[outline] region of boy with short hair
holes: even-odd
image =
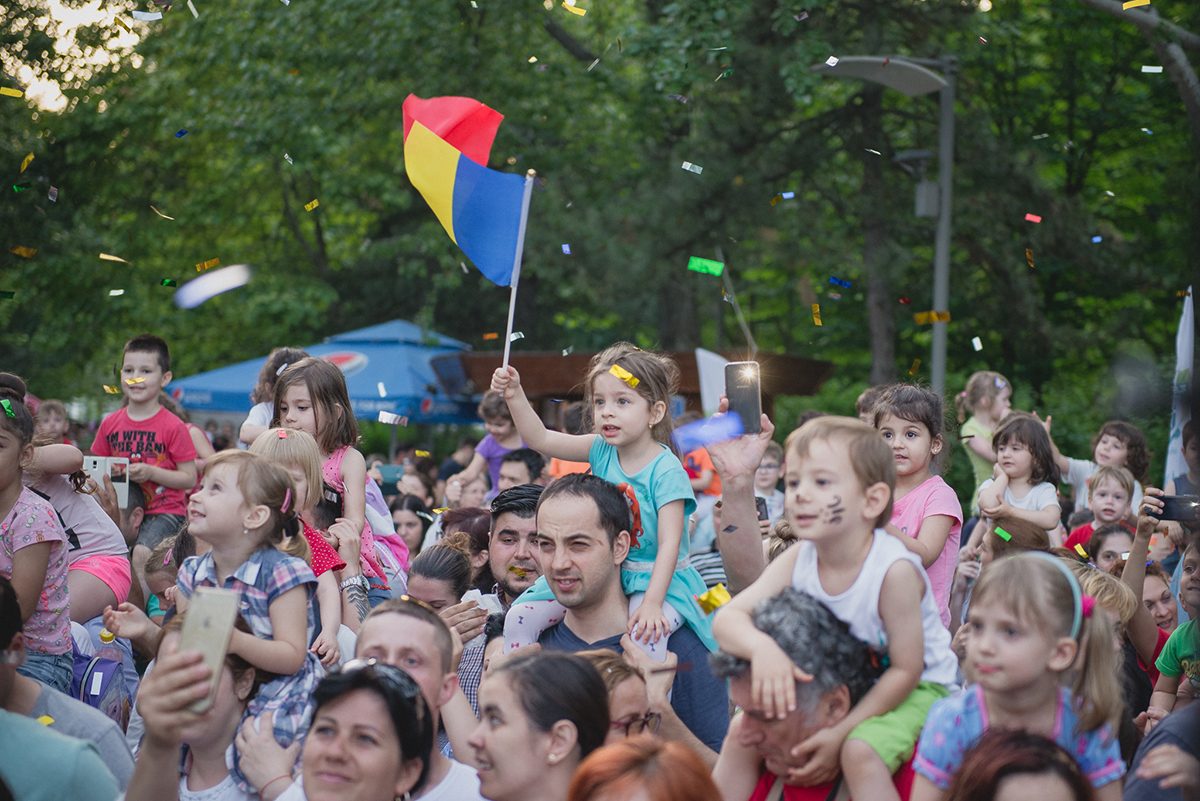
[[[778,489],[778,485],[783,464],[783,450],[779,444],[773,441],[767,444],[763,457],[758,466],[754,478],[754,495],[765,499],[768,513],[767,522],[772,525],[782,517],[784,512],[784,493]]]
[[[1094,532],[1105,525],[1119,523],[1133,535],[1135,529],[1127,522],[1132,513],[1132,500],[1135,481],[1133,475],[1124,467],[1101,466],[1091,476],[1088,483],[1089,507],[1094,519],[1073,529],[1062,546],[1073,551],[1076,545],[1086,547]]]
[[[139,529],[132,560],[140,585],[145,593],[143,567],[151,549],[168,536],[175,534],[185,521],[186,507],[185,491],[194,487],[197,477],[195,448],[184,423],[159,403],[158,395],[171,380],[169,349],[165,341],[151,334],[143,334],[128,341],[124,348],[120,386],[128,404],[109,415],[101,423],[92,447],[93,455],[129,458],[128,480],[139,484],[146,497],[145,515]]]
[[[756,606],[789,586],[813,596],[847,624],[853,636],[886,653],[881,678],[840,723],[812,734],[791,752],[803,767],[790,771],[784,783],[807,785],[831,780],[840,769],[852,798],[878,800],[899,798],[890,776],[911,754],[932,703],[948,695],[956,680],[957,664],[921,560],[882,528],[890,520],[895,479],[894,457],[875,429],[857,420],[830,416],[816,419],[790,435],[786,447],[786,519],[801,541],[770,563],[760,578],[717,612],[712,628],[722,651],[750,661],[754,699],[770,714],[783,718],[795,708],[795,682],[810,680],[771,638],[754,628],[751,613]]]
[[[73,444],[68,435],[70,423],[65,405],[62,401],[54,399],[45,399],[39,404],[35,418],[35,432],[39,439],[44,438],[56,443]]]

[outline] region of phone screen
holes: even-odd
[[[761,416],[762,412],[759,365],[756,361],[727,363],[725,367],[725,390],[729,405],[729,411],[737,413],[741,419],[744,433],[759,433],[761,429]]]

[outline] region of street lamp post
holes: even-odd
[[[876,83],[914,97],[939,91],[938,200],[938,219],[936,231],[933,285],[933,311],[949,311],[949,271],[952,219],[954,112],[957,59],[951,55],[936,59],[872,56],[845,56],[816,65],[811,69],[833,77],[857,79]],[[947,332],[946,322],[934,322],[931,352],[931,385],[933,390],[940,395],[945,391]],[[940,67],[940,73],[927,67]]]

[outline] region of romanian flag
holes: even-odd
[[[486,165],[502,115],[476,100],[458,97],[420,98],[410,94],[403,103],[404,161],[408,177],[427,202],[450,237],[488,280],[502,286],[510,285],[522,238],[522,223],[525,211],[525,177],[489,170]]]

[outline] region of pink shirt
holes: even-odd
[[[71,640],[67,585],[68,551],[66,535],[52,506],[27,487],[23,487],[9,514],[0,523],[0,574],[11,581],[13,573],[13,556],[17,551],[44,542],[51,542],[51,550],[44,583],[35,611],[23,625],[26,648],[32,653],[57,655],[71,652]]]
[[[962,508],[954,491],[940,476],[932,476],[903,497],[894,501],[891,523],[907,536],[915,539],[925,519],[930,516],[943,515],[953,518],[953,522],[949,535],[941,553],[927,571],[933,590],[937,608],[944,624],[948,626],[950,621],[949,600],[952,580],[957,563],[963,517]]]

